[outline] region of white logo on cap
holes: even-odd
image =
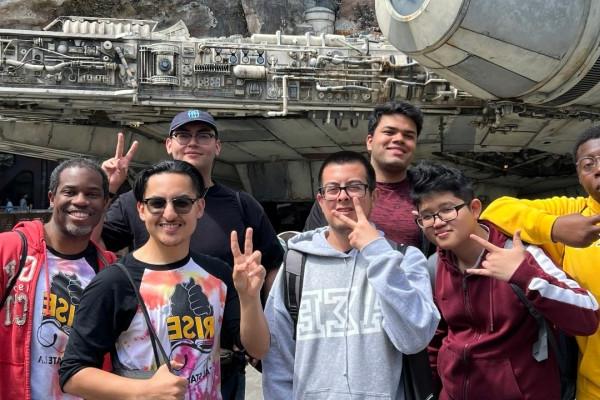
[[[199,118],[200,116],[200,112],[197,110],[192,110],[188,111],[188,118],[192,119]]]

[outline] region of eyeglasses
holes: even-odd
[[[365,196],[367,191],[368,185],[363,183],[353,183],[345,186],[333,185],[328,185],[319,188],[319,193],[327,200],[337,200],[342,190],[346,192],[347,196],[351,198],[361,198]]]
[[[191,142],[194,137],[199,144],[206,144],[210,143],[212,139],[217,136],[213,133],[206,132],[196,133],[192,133],[185,131],[176,131],[171,134],[171,137],[175,139],[179,144],[183,146],[187,145]]]
[[[161,197],[153,197],[147,198],[142,201],[147,207],[149,212],[152,214],[158,215],[163,213],[165,209],[168,202],[171,202],[173,208],[176,213],[181,215],[189,213],[192,209],[193,204],[201,198],[194,198],[183,196],[181,197],[176,197],[169,200],[165,198]]]
[[[576,166],[584,173],[586,174],[590,174],[591,173],[597,169],[600,158],[600,156],[586,156],[588,157],[583,157],[576,162]]]
[[[440,209],[437,213],[432,214],[428,214],[422,215],[414,219],[419,227],[423,228],[427,228],[433,226],[437,217],[442,221],[447,222],[451,221],[457,218],[458,214],[458,211],[466,205],[466,203],[461,204],[453,207],[449,207]]]

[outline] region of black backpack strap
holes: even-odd
[[[536,361],[540,362],[548,358],[548,342],[557,356],[557,360],[560,360],[560,351],[556,339],[550,330],[548,323],[542,314],[538,311],[530,300],[526,296],[523,290],[515,284],[509,284],[522,303],[524,304],[531,316],[535,319],[538,326],[538,339],[533,346],[533,356]],[[562,374],[564,366],[559,361],[559,365]]]
[[[242,202],[240,193],[239,191],[235,191],[236,199],[238,206],[240,210],[242,221],[245,228],[249,227],[249,225],[247,223],[245,209]]]
[[[159,340],[155,330],[151,323],[147,309],[137,287],[127,269],[122,263],[117,262],[116,264],[126,276],[130,283],[133,289],[141,309],[147,325],[157,367],[160,367],[162,363],[160,357],[161,355],[170,372],[173,372],[167,355]]]
[[[294,331],[293,338],[296,340],[298,318],[302,292],[304,273],[306,258],[305,254],[296,250],[288,248],[284,256],[284,262],[283,266],[284,270],[284,302],[293,322]]]
[[[13,230],[20,235],[21,243],[21,254],[17,268],[11,279],[10,279],[8,283],[0,305],[0,309],[3,307],[15,284],[25,264],[27,256],[28,250],[28,245],[26,237],[24,233],[17,229]]]

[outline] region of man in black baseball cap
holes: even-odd
[[[235,230],[240,241],[240,248],[244,248],[245,231],[247,227],[253,228],[253,247],[262,253],[262,263],[267,270],[267,275],[263,289],[263,295],[267,294],[283,258],[283,252],[275,232],[262,207],[254,198],[245,192],[232,189],[213,180],[212,171],[214,162],[221,152],[221,143],[214,117],[205,111],[191,109],[179,113],[173,118],[165,143],[167,152],[173,159],[186,161],[196,167],[201,174],[208,190],[205,196],[205,210],[191,238],[191,252],[210,255],[222,259],[232,267],[233,259],[230,248],[230,233]],[[145,243],[149,237],[144,224],[139,218],[133,193],[129,191],[119,196],[108,210],[103,227],[102,238],[107,249],[116,251],[124,248],[137,249]],[[104,162],[103,168],[109,177],[110,193],[116,193],[126,178],[128,165],[135,151],[136,143],[123,157],[123,135],[119,133],[116,156]],[[235,399],[243,399],[245,384],[243,377],[243,365],[232,363],[222,369],[222,392],[224,400]]]
[[[216,135],[218,135],[216,124],[214,119],[212,115],[206,112],[198,110],[189,110],[187,111],[181,112],[175,116],[171,122],[169,132],[171,133],[178,128],[191,122],[201,122],[211,127]]]

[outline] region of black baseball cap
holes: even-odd
[[[206,124],[210,126],[213,130],[216,136],[218,137],[218,132],[215,121],[211,114],[207,112],[194,109],[184,111],[177,114],[172,120],[170,125],[169,136],[175,130],[180,127],[190,122],[201,122]]]

